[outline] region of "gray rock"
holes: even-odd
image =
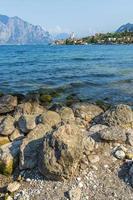
[[[2,114],[10,112],[14,110],[14,109],[17,105],[17,97],[15,97],[10,95],[6,95],[1,97],[0,98],[0,114]]]
[[[18,128],[19,128],[21,132],[26,133],[27,133],[36,127],[36,115],[31,115],[25,114],[23,115],[19,118],[19,119],[17,123],[18,124]]]
[[[80,117],[80,118],[84,119],[84,120],[89,122],[97,116],[101,114],[102,112],[103,114],[103,110],[99,107],[93,104],[87,103],[77,103],[75,104],[74,104],[72,108],[73,108],[74,112],[76,117]]]
[[[116,150],[114,154],[116,158],[121,159],[119,160],[123,160],[125,157],[126,156],[124,151],[120,149],[119,149],[117,150]]]
[[[123,143],[126,142],[127,139],[126,132],[124,129],[117,126],[111,126],[113,127],[109,127],[100,131],[99,133],[102,139],[107,141],[111,141]]]
[[[48,132],[52,129],[51,128],[49,125],[45,124],[46,125],[40,124],[39,124],[30,132],[29,133],[25,139],[24,139],[20,148],[20,159],[19,166],[21,170],[26,169],[30,169],[34,168],[37,164],[38,160],[38,153],[40,149],[40,145],[42,144],[43,138],[47,132]]]
[[[83,138],[81,133],[78,127],[73,124],[74,125],[65,124],[60,127],[56,130],[48,134],[44,139],[43,145],[43,149],[40,153],[39,164],[39,169],[41,173],[49,179],[56,180],[63,180],[64,178],[68,179],[74,176],[78,170],[79,163],[83,155]]]
[[[95,124],[97,125],[93,125],[90,129],[89,127],[88,134],[89,135],[96,141],[99,142],[101,142],[101,137],[99,133],[100,131],[103,132],[101,131],[105,129],[109,127],[101,124]]]
[[[118,105],[110,109],[103,114],[100,120],[101,124],[104,124],[110,126],[120,126],[124,128],[128,128],[132,127],[133,117],[133,113],[132,108],[127,105],[122,104]]]
[[[0,126],[0,135],[2,135],[7,136],[12,134],[15,129],[14,122],[15,124],[15,119],[11,116],[9,115],[7,116],[1,121]]]

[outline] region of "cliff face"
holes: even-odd
[[[119,32],[117,33],[121,32],[125,32],[125,31],[129,32],[133,32],[133,24],[128,23],[126,24],[121,26],[116,32]]]
[[[35,26],[25,21],[24,21],[18,17],[10,17],[12,18],[2,15],[0,15],[0,44],[45,44],[50,42],[51,38],[49,33],[41,28],[40,26]]]

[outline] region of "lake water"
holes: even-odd
[[[73,93],[78,95],[82,99],[96,100],[102,99],[111,102],[133,102],[133,45],[88,45],[84,46],[0,46],[0,90],[6,93],[15,92],[22,93],[26,93],[32,91],[36,91],[42,88],[56,88],[61,87],[65,88],[68,94]]]

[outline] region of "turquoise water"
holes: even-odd
[[[80,98],[85,99],[93,100],[100,99],[112,102],[133,102],[133,45],[89,45],[87,46],[0,46],[0,90],[6,93],[13,92],[26,93],[32,91],[36,91],[42,88],[52,88],[65,87],[67,94],[72,93],[77,94]]]

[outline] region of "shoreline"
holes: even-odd
[[[0,179],[1,199],[5,200],[43,200],[45,195],[46,200],[86,200],[101,200],[106,199],[107,195],[110,200],[116,195],[120,198],[124,197],[129,199],[132,195],[133,177],[132,173],[133,145],[133,111],[130,106],[122,104],[111,106],[93,104],[89,102],[73,101],[70,105],[62,104],[64,105],[56,104],[50,105],[32,98],[20,100],[17,96],[5,95],[0,97]],[[127,182],[123,183],[126,177]],[[76,195],[75,199],[72,196]],[[108,186],[104,183],[107,182]],[[120,170],[121,176],[119,175]]]

